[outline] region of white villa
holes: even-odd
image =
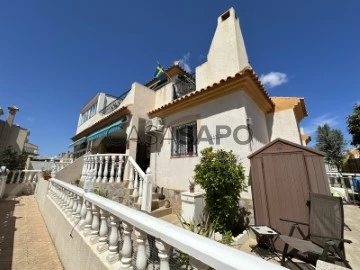
[[[189,74],[176,63],[167,69],[162,79],[154,78],[144,85],[134,82],[129,91],[116,99],[103,93],[98,94],[82,108],[76,135],[72,138],[76,153],[83,153],[90,150],[92,154],[119,153],[127,154],[133,158],[144,171],[150,166],[153,176],[153,182],[160,187],[176,190],[186,190],[188,186],[188,179],[192,177],[194,167],[199,161],[201,149],[211,146],[216,149],[233,150],[245,167],[248,175],[250,164],[247,156],[276,138],[281,138],[304,145],[311,139],[299,129],[300,121],[307,115],[304,98],[294,97],[271,97],[261,83],[257,75],[250,65],[241,31],[238,17],[232,7],[219,17],[217,27],[208,54],[206,62],[196,68],[195,74]]]

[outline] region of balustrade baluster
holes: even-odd
[[[93,244],[97,243],[99,239],[98,233],[99,233],[100,226],[99,215],[99,208],[94,204],[92,204],[92,214],[93,216],[91,229],[92,229],[90,233],[91,237],[90,239],[90,243]]]
[[[131,267],[132,263],[132,243],[131,236],[133,228],[134,227],[130,224],[126,222],[123,222],[123,229],[124,227],[123,234],[123,243],[121,251],[122,258],[121,259],[121,269],[127,269]]]
[[[101,182],[102,178],[103,164],[103,156],[99,156],[98,161],[99,161],[99,165],[98,176],[96,182]]]
[[[136,269],[139,270],[145,270],[147,265],[147,259],[145,243],[147,236],[144,232],[138,229],[135,229],[135,231],[137,246],[136,266]]]
[[[155,242],[155,245],[158,250],[158,256],[160,260],[160,270],[170,270],[169,261],[169,256],[170,246],[164,242],[159,239],[158,238]]]
[[[91,203],[87,201],[86,202],[86,215],[84,223],[84,231],[83,235],[86,236],[91,232],[92,220],[92,214]]]
[[[82,200],[82,204],[80,214],[80,221],[78,226],[80,231],[84,229],[85,221],[87,212],[86,201],[83,197]]]
[[[135,175],[134,186],[134,190],[132,195],[134,199],[134,203],[137,202],[137,198],[139,195],[138,187],[139,187],[138,177],[138,173],[135,169],[134,171]]]
[[[20,171],[19,169],[17,178],[16,183],[19,183],[21,179],[21,175],[22,171]]]
[[[115,155],[112,155],[111,158],[111,167],[110,174],[109,183],[113,183],[114,181],[115,164]]]
[[[74,194],[73,203],[73,205],[71,213],[71,220],[74,221],[75,219],[76,212],[78,204],[78,195]]]
[[[101,209],[100,210],[100,218],[101,218],[99,234],[99,243],[98,241],[97,249],[98,253],[101,253],[107,250],[108,250],[107,238],[108,236],[108,221],[107,223],[108,214],[105,210]]]
[[[88,158],[86,155],[83,160],[83,166],[80,180],[83,181],[85,180],[86,176],[87,166],[87,162]]]
[[[120,155],[119,154],[119,159],[117,173],[116,182],[119,183],[121,182],[121,177],[123,162],[124,162],[123,159],[124,157]]]
[[[15,182],[15,177],[16,171],[14,171],[16,170],[12,171],[12,176],[10,182],[11,183],[15,183],[14,180]]]
[[[77,196],[77,206],[74,218],[74,223],[77,224],[78,224],[79,220],[80,222],[81,216],[82,202],[82,198],[79,196]]]
[[[98,156],[94,156],[94,164],[95,162],[94,166],[95,172],[95,178],[94,176],[93,180],[95,183],[97,178],[96,177],[98,173],[99,164],[98,160],[99,162],[99,158]]]
[[[69,197],[70,198],[69,203],[66,208],[65,211],[66,215],[69,217],[71,217],[72,213],[73,206],[74,202],[74,195],[71,191]]]
[[[119,240],[118,231],[118,225],[119,221],[118,218],[112,215],[110,215],[110,226],[111,226],[109,238],[109,253],[106,258],[109,263],[113,263],[118,260],[119,260],[118,245]]]
[[[63,211],[65,211],[67,206],[69,202],[69,191],[65,190],[63,191],[65,191],[65,195],[64,202],[61,207]]]
[[[142,203],[143,187],[143,181],[144,183],[143,179],[144,181],[143,177],[139,177],[139,187],[138,200],[138,204],[140,204],[140,208]]]
[[[107,183],[108,181],[108,170],[109,160],[109,156],[105,156],[104,169],[103,177],[102,181],[103,183]]]
[[[129,165],[129,180],[128,189],[133,189],[134,187],[134,168],[130,161],[128,161]]]

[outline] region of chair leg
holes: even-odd
[[[342,261],[345,265],[348,268],[352,269],[345,257],[343,253],[344,252],[341,252],[337,245],[334,245],[333,247],[336,252],[336,254],[340,257]]]
[[[281,266],[285,266],[285,262],[287,253],[289,246],[288,244],[285,244],[282,256],[281,262]]]

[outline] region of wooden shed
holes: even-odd
[[[308,223],[309,221],[309,210],[307,202],[309,201],[309,193],[312,192],[330,195],[330,189],[328,179],[325,170],[324,159],[324,153],[281,139],[276,139],[270,143],[249,156],[251,164],[251,172],[252,194],[254,205],[255,223],[258,225],[269,225],[283,234],[288,234],[290,230],[291,224],[280,220],[282,218]],[[276,243],[277,248],[281,248],[281,244]]]

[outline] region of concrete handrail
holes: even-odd
[[[69,191],[70,191],[82,197],[83,197],[84,193],[85,193],[83,189],[75,186],[71,184],[65,182],[54,178],[51,178],[50,181],[52,183],[54,183],[60,186],[61,186]]]
[[[130,224],[136,228],[156,238],[177,249],[190,255],[200,261],[216,269],[227,269],[231,270],[252,269],[283,269],[281,266],[268,262],[262,259],[227,246],[210,239],[194,233],[139,211],[97,195],[92,192],[83,193],[83,199],[91,203],[117,217],[121,220]],[[52,182],[66,189],[79,195],[79,188],[73,186],[56,179],[51,179]]]

